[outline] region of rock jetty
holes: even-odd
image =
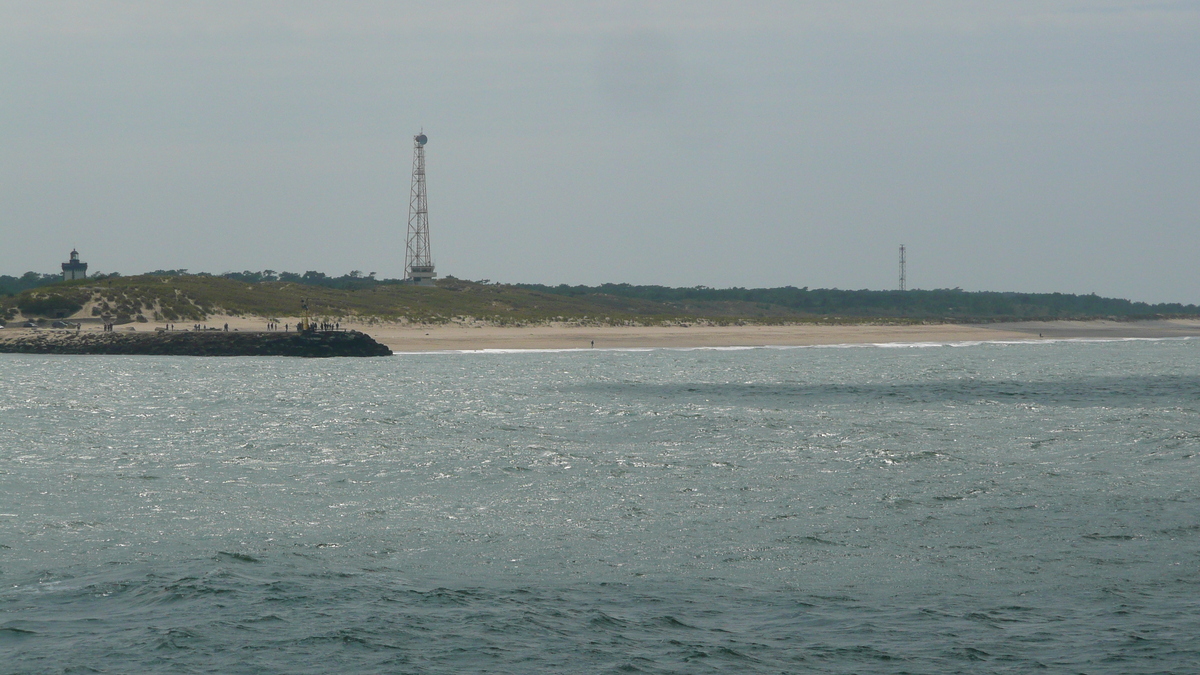
[[[0,353],[118,355],[223,356],[363,357],[392,355],[391,350],[364,333],[356,331],[279,332],[165,331],[151,333],[120,332],[23,331],[18,334],[5,335],[0,341]]]

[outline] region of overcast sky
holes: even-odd
[[[909,287],[1090,293],[1152,301],[1200,301],[1200,1],[968,1],[937,2],[668,1],[619,2],[449,1],[0,2],[0,273],[52,272],[75,246],[94,272],[290,270],[402,276],[414,133],[426,131],[431,246],[439,275],[510,282],[896,288],[898,245],[907,244]]]

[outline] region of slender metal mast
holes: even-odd
[[[906,248],[902,243],[899,248],[899,291],[906,291]]]
[[[424,147],[428,140],[422,132],[414,137],[414,151],[408,229],[406,248],[405,278],[410,282],[421,285],[433,285],[433,280],[436,276],[430,253],[430,249]]]

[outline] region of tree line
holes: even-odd
[[[788,287],[755,289],[739,288],[717,289],[700,286],[685,288],[615,284],[586,286],[519,284],[520,288],[573,297],[600,295],[639,299],[681,306],[697,303],[738,303],[786,309],[796,314],[822,316],[921,318],[1031,318],[1190,316],[1200,315],[1200,308],[1193,304],[1167,303],[1152,304],[1089,294],[994,292],[967,292],[959,288],[949,289],[895,291],[822,289]]]
[[[159,269],[145,274],[155,276],[178,277],[182,276],[219,277],[249,283],[286,282],[346,290],[355,290],[379,285],[402,284],[404,280],[392,279],[377,279],[374,272],[367,274],[355,270],[341,276],[329,276],[319,271],[307,271],[303,273],[270,270],[234,272],[215,274],[204,272],[193,273],[186,269]],[[10,296],[23,291],[62,282],[62,274],[41,274],[31,271],[17,277],[0,274],[0,294]],[[95,274],[88,277],[88,282],[122,277],[118,272],[104,274]]]
[[[22,291],[47,285],[62,281],[62,274],[41,274],[30,271],[18,277],[7,275],[0,275],[0,294],[11,295]]]

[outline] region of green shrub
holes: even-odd
[[[81,310],[83,305],[74,298],[63,295],[52,295],[44,297],[37,297],[30,295],[19,299],[18,306],[22,313],[28,316],[67,316]]]

